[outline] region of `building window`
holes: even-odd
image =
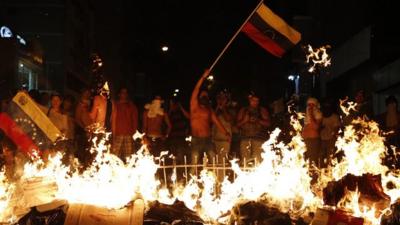
[[[29,90],[38,88],[38,76],[37,72],[36,72],[26,64],[20,61],[18,64],[18,76],[19,84],[20,84],[22,88]]]

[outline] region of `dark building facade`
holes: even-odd
[[[43,87],[43,90],[52,90],[63,91],[63,85],[65,76],[64,69],[64,42],[65,6],[63,0],[38,0],[34,1],[26,0],[4,0],[0,2],[0,21],[16,30],[25,40],[29,41],[38,42],[43,49],[43,73],[47,81],[47,85]]]
[[[85,1],[67,0],[65,4],[66,23],[65,24],[65,70],[66,74],[65,81],[65,92],[70,94],[77,95],[81,89],[90,85],[90,69],[91,67],[90,56],[94,49],[94,42],[95,38],[94,31],[94,25],[95,21],[94,14],[95,1],[89,0]]]
[[[345,17],[354,19],[343,21],[343,26],[353,29],[345,29],[342,31],[341,26],[332,27],[329,32],[331,33],[343,33],[347,34],[333,40],[337,43],[332,52],[332,67],[330,73],[324,77],[322,86],[324,95],[329,95],[338,98],[342,98],[345,96],[353,97],[358,90],[364,90],[375,115],[382,113],[385,109],[385,99],[390,95],[395,95],[399,100],[400,96],[400,53],[400,45],[396,42],[400,39],[400,35],[395,30],[396,24],[395,11],[396,7],[390,1],[354,1],[358,4],[353,4],[353,10],[345,10],[354,17],[347,16]],[[372,12],[373,8],[374,14],[367,12]]]
[[[17,90],[24,89],[28,90],[33,89],[46,89],[47,85],[48,85],[44,75],[43,56],[43,52],[38,42],[25,40],[24,37],[9,27],[4,25],[0,25],[0,70],[0,97],[9,97]]]

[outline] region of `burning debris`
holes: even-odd
[[[198,216],[196,212],[191,210],[186,207],[184,202],[179,201],[175,201],[172,205],[163,204],[157,201],[150,204],[149,208],[146,212],[144,216],[144,224],[147,225],[172,224],[170,225],[202,225],[206,223]]]
[[[400,224],[400,202],[399,200],[390,206],[390,212],[386,213],[382,218],[381,225],[396,225]]]
[[[334,206],[339,206],[345,202],[351,193],[358,193],[358,200],[360,205],[365,206],[371,206],[373,205],[378,212],[381,213],[390,206],[390,197],[384,193],[383,188],[381,183],[381,179],[380,175],[364,174],[361,176],[356,176],[349,174],[345,176],[345,177],[338,181],[329,182],[327,187],[323,190],[324,196],[324,201],[325,205]]]
[[[264,225],[299,225],[308,224],[301,220],[295,222],[290,218],[289,214],[280,212],[278,209],[268,207],[265,203],[252,201],[241,203],[235,206],[232,210],[229,221],[229,225],[251,225],[255,224]]]
[[[61,206],[59,207],[54,209],[42,211],[40,208],[36,207],[32,208],[32,210],[26,215],[17,222],[16,225],[63,225],[65,221],[66,215],[65,210],[65,206]]]
[[[157,175],[160,164],[144,147],[124,162],[110,153],[106,140],[93,140],[93,161],[84,171],[80,171],[78,162],[68,166],[62,163],[62,154],[52,155],[46,162],[38,160],[25,164],[21,177],[15,182],[8,182],[4,172],[0,172],[0,222],[11,224],[39,224],[41,218],[56,222],[48,224],[60,224],[65,215],[64,224],[76,224],[76,215],[85,216],[85,224],[126,224],[132,219],[130,215],[134,215],[140,223],[153,224],[308,224],[318,225],[347,223],[352,224],[375,225],[382,223],[392,225],[398,218],[398,204],[400,181],[398,171],[391,171],[381,163],[387,149],[376,122],[357,119],[342,132],[336,144],[338,151],[343,152],[343,159],[333,161],[329,167],[321,170],[313,167],[304,159],[305,145],[300,134],[301,126],[298,120],[293,119],[291,123],[295,132],[289,145],[279,141],[280,130],[274,130],[263,146],[262,161],[252,168],[240,168],[237,160],[230,163],[235,179],[225,178],[221,183],[212,170],[202,169],[199,176],[192,175],[185,184],[176,184],[176,175],[171,177],[172,186],[163,185]],[[55,207],[42,207],[48,203],[54,203]],[[57,200],[63,200],[62,205],[56,204]],[[314,179],[312,174],[317,174],[318,178]],[[115,218],[115,222],[109,222],[111,218]]]

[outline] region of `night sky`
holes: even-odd
[[[217,0],[189,1],[185,0],[157,1],[136,1],[128,0],[100,1],[88,0],[89,10],[93,12],[93,23],[90,29],[92,38],[88,40],[92,52],[98,53],[103,59],[106,74],[116,89],[123,84],[135,88],[135,74],[145,73],[148,85],[145,98],[149,99],[154,94],[160,94],[166,97],[177,88],[181,89],[182,96],[188,98],[195,83],[203,71],[210,65],[244,20],[258,4],[258,0],[243,0],[237,1]],[[379,53],[373,60],[383,65],[397,56],[400,51],[396,44],[399,37],[394,28],[398,20],[392,1],[368,1],[356,0],[346,1],[328,0],[324,1],[316,0],[295,1],[291,0],[272,0],[263,2],[289,24],[296,25],[295,17],[311,18],[312,22],[298,29],[302,34],[302,42],[281,58],[276,58],[264,50],[241,32],[212,72],[216,80],[211,92],[227,87],[236,96],[243,98],[252,89],[263,95],[264,105],[290,92],[290,83],[286,78],[293,73],[302,73],[305,66],[300,63],[305,55],[301,50],[301,45],[308,44],[315,46],[330,44],[333,50],[366,27],[373,26],[374,38]],[[27,38],[36,37],[42,43],[47,61],[56,61],[58,67],[46,68],[45,72],[50,74],[49,79],[59,76],[57,81],[60,85],[64,80],[61,74],[66,74],[62,55],[68,55],[67,43],[74,37],[68,36],[64,28],[69,21],[66,15],[60,12],[69,10],[68,6],[76,4],[78,0],[40,0],[40,7],[28,0],[4,0],[0,5],[0,19]],[[35,27],[42,33],[55,32],[61,36],[55,43],[47,44],[52,36],[40,37],[29,27]],[[162,45],[170,47],[168,52],[161,52]],[[51,55],[56,55],[59,59],[53,59]],[[53,23],[52,28],[47,25]],[[293,62],[294,57],[298,63]],[[79,6],[75,10],[79,12]]]
[[[134,21],[134,31],[130,34],[136,43],[132,47],[133,63],[153,75],[156,92],[168,93],[178,87],[189,93],[204,69],[210,66],[213,61],[241,24],[244,19],[248,16],[258,3],[258,1],[250,1],[198,1],[194,3],[190,1],[181,1],[165,2],[155,5],[151,3],[132,3],[133,13],[138,21]],[[227,88],[234,91],[238,96],[244,96],[251,89],[260,92],[269,100],[283,95],[290,66],[289,56],[290,52],[282,59],[276,58],[261,48],[241,32],[213,71],[216,81],[212,91],[216,91],[222,88]],[[277,1],[270,1],[268,5],[290,23],[291,17],[295,14],[305,11],[300,5],[288,5],[284,3],[276,4]],[[171,49],[165,53],[159,48],[165,43]]]

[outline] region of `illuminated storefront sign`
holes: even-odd
[[[0,29],[0,37],[3,38],[11,38],[13,37],[13,33],[12,33],[11,29],[6,26],[1,26]],[[19,35],[16,35],[16,38],[20,44],[25,45],[26,45],[26,41]]]
[[[4,26],[3,25],[0,29],[0,37],[5,38],[11,38],[13,35],[11,31],[8,27]]]

